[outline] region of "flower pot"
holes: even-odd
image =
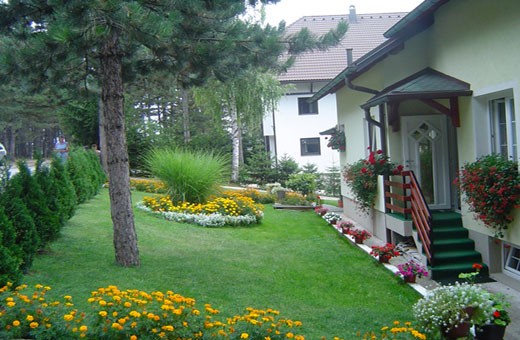
[[[361,237],[354,236],[355,242],[357,244],[363,244],[364,239],[365,238]]]
[[[416,283],[416,275],[406,275],[408,276],[403,276],[404,281],[407,283]]]
[[[475,328],[475,339],[480,340],[503,340],[505,333],[506,326],[502,326],[494,324],[485,324],[487,325],[480,326]]]
[[[379,255],[378,258],[379,263],[389,263],[389,258],[386,256]]]
[[[445,327],[441,327],[441,332],[445,339],[457,339],[468,336],[470,330],[471,324],[469,321],[463,321],[463,322],[456,325],[450,325]]]

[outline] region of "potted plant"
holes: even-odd
[[[361,244],[372,236],[371,233],[363,229],[351,228],[348,234],[354,238],[356,244]]]
[[[327,212],[326,214],[322,216],[329,224],[334,225],[340,220],[341,220],[341,216],[336,213],[332,212]]]
[[[368,213],[373,206],[375,200],[377,195],[377,183],[379,175],[398,175],[403,169],[402,165],[396,166],[390,162],[388,157],[383,154],[382,150],[376,151],[371,151],[367,159],[362,159],[352,164],[347,165],[343,171],[343,176],[347,185],[353,194],[358,208],[363,212]]]
[[[417,277],[428,276],[428,272],[425,266],[417,261],[413,260],[408,261],[397,265],[398,270],[396,274],[401,275],[405,282],[411,283],[415,283]]]
[[[441,338],[454,339],[467,336],[472,324],[472,317],[476,310],[484,315],[491,308],[493,304],[490,298],[491,294],[484,289],[477,285],[466,283],[456,283],[455,285],[443,286],[434,289],[427,295],[418,301],[413,307],[413,312],[416,319],[430,338],[437,339]]]
[[[336,225],[343,234],[348,234],[350,230],[351,229],[355,227],[353,223],[349,221],[344,221],[342,220]]]
[[[370,255],[377,256],[380,263],[388,263],[391,258],[402,254],[399,251],[395,250],[395,245],[391,243],[386,243],[385,245],[379,246],[374,246],[370,247],[372,248]]]
[[[516,162],[505,159],[502,155],[492,154],[482,157],[471,163],[467,163],[462,167],[459,177],[455,180],[463,194],[463,199],[469,206],[470,210],[476,213],[476,215],[485,225],[493,230],[496,237],[504,237],[503,232],[513,220],[512,214],[515,208],[520,202],[520,179]]]
[[[475,313],[474,324],[475,322],[475,338],[478,340],[500,340],[504,338],[506,326],[511,323],[511,319],[506,308],[510,305],[505,299],[504,294],[492,294],[490,298],[492,302],[491,308],[479,310]]]

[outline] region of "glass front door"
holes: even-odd
[[[434,115],[430,116],[414,116],[402,117],[403,128],[403,142],[406,168],[414,171],[423,192],[426,202],[431,209],[448,209],[451,207],[450,192],[449,159],[448,150],[448,137],[447,120],[444,115]]]

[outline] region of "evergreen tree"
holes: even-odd
[[[0,286],[6,285],[7,281],[16,283],[21,277],[20,267],[23,258],[21,248],[16,243],[16,232],[11,222],[5,213],[4,209],[0,205]]]
[[[27,165],[24,161],[19,161],[17,164],[19,171],[8,183],[6,190],[7,196],[19,198],[27,208],[32,218],[39,236],[41,247],[45,247],[48,242],[55,239],[58,233],[60,225],[58,217],[51,212],[45,195],[35,177],[33,177]]]
[[[56,190],[56,196],[58,212],[58,216],[63,223],[74,215],[75,209],[77,205],[77,200],[75,190],[63,163],[55,154],[52,160],[49,174],[55,184],[54,190]]]

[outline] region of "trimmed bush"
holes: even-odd
[[[16,244],[16,236],[15,229],[5,213],[4,209],[0,205],[0,286],[4,285],[8,282],[18,283],[21,278],[20,266],[22,261],[22,256],[21,249]]]
[[[221,184],[225,182],[227,175],[228,161],[222,156],[209,152],[198,151],[200,152],[185,151],[178,149],[154,149],[145,157],[145,161],[150,172],[165,183],[168,195],[170,196],[173,203],[177,204],[181,202],[202,203],[206,202],[209,196],[218,192]]]

